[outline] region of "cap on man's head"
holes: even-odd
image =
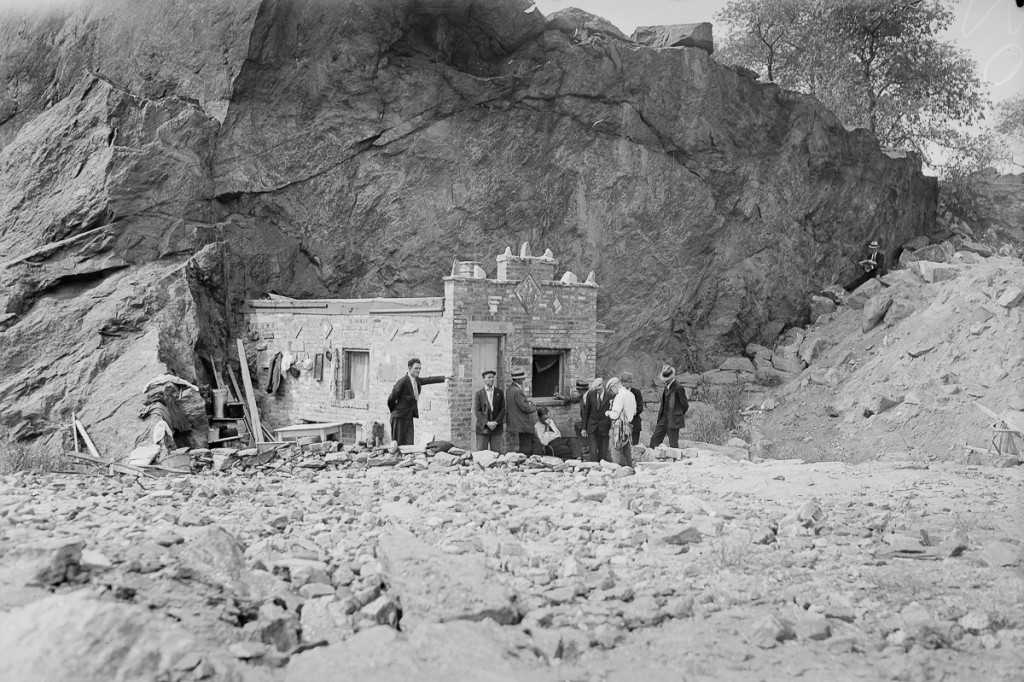
[[[658,379],[660,384],[667,384],[675,378],[676,371],[675,368],[667,365],[665,365]]]
[[[524,370],[520,369],[512,370],[511,377],[513,380],[518,379],[525,379],[526,374]]]
[[[590,382],[584,379],[576,379],[575,385],[578,390],[587,390],[590,386]]]
[[[484,370],[481,375],[481,376],[485,378],[489,375],[491,375],[496,376],[496,372],[495,370],[487,369],[489,370]]]
[[[875,239],[869,243],[869,248],[873,249],[877,249],[880,248],[880,244],[879,240]]]
[[[621,385],[620,379],[616,377],[613,377],[608,380],[606,387],[605,386],[606,390],[610,391],[614,388]]]
[[[600,389],[603,385],[603,378],[597,377],[591,382],[590,387],[591,390]]]
[[[625,384],[625,383],[629,383],[633,381],[633,374],[630,372],[623,372],[621,375],[621,382]]]

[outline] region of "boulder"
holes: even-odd
[[[444,622],[458,620],[479,621],[488,618],[502,624],[513,624],[519,621],[520,615],[508,592],[491,577],[482,554],[463,554],[455,556],[443,553],[400,526],[389,524],[379,539],[378,555],[383,567],[383,576],[390,593],[396,597],[402,609],[402,628],[411,628],[422,622]]]
[[[837,305],[835,301],[828,297],[813,295],[810,302],[810,318],[812,323],[817,321],[823,316],[837,311]]]
[[[636,28],[630,38],[635,42],[656,49],[678,47],[693,47],[703,50],[709,54],[714,53],[713,26],[708,22],[701,23],[651,26],[640,26]]]
[[[799,357],[787,357],[780,355],[775,355],[772,359],[772,367],[780,372],[796,375],[803,371],[806,367],[806,363]]]
[[[546,662],[530,664],[520,651],[529,647],[528,639],[490,621],[475,623],[455,621],[441,624],[424,623],[407,633],[384,626],[369,628],[342,642],[312,649],[294,656],[284,672],[284,682],[338,679],[372,682],[397,682],[401,680],[415,680],[423,682],[448,682],[452,680],[479,680],[483,682],[553,682],[561,678],[549,668]]]
[[[15,588],[27,586],[48,587],[55,586],[76,578],[82,568],[81,564],[85,543],[83,539],[78,537],[62,537],[19,543],[2,555],[3,565],[0,569],[0,588],[5,584]]]
[[[916,250],[909,250],[905,249],[901,254],[899,264],[904,267],[908,267],[913,263],[920,261],[928,261],[936,263],[946,263],[952,261],[955,253],[953,246],[948,242],[941,242],[941,243],[929,245]]]
[[[824,351],[827,346],[826,340],[818,336],[806,337],[800,347],[799,354],[800,359],[807,365],[811,365]]]
[[[957,266],[944,264],[925,260],[921,260],[911,263],[911,269],[927,283],[936,283],[951,280],[958,277],[960,270]]]
[[[1024,289],[1016,286],[1009,286],[1000,293],[996,300],[997,304],[1005,308],[1010,309],[1016,307],[1024,298]]]
[[[861,325],[863,333],[867,333],[876,326],[881,323],[889,309],[893,303],[893,298],[886,296],[876,296],[869,300],[863,307]]]
[[[877,279],[872,278],[847,295],[844,299],[845,306],[855,310],[861,310],[870,299],[882,291],[884,287]]]
[[[141,607],[91,599],[80,592],[46,598],[3,614],[0,630],[0,651],[4,651],[1,677],[6,680],[73,680],[95,682],[159,679],[161,675],[168,675],[177,660],[195,651],[197,643],[180,627],[164,616]]]
[[[737,356],[727,358],[727,359],[721,363],[719,369],[727,371],[755,373],[756,369],[753,363],[748,358]]]
[[[561,32],[580,42],[591,35],[598,35],[625,41],[629,40],[615,25],[603,18],[574,7],[569,7],[553,13],[547,17],[547,28]]]

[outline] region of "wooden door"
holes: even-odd
[[[482,375],[483,371],[489,369],[495,370],[497,374],[495,389],[503,391],[503,374],[501,360],[501,345],[502,337],[496,336],[474,335],[472,353],[473,394],[484,386]],[[474,434],[476,426],[474,413]]]

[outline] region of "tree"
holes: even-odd
[[[1020,160],[1024,155],[1024,94],[1020,94],[1014,97],[999,102],[995,108],[995,120],[993,129],[1006,145],[1009,162],[1012,167],[1024,168],[1024,164]]]
[[[755,69],[783,87],[814,94],[846,124],[868,128],[885,145],[915,149],[929,159],[930,145],[949,145],[959,129],[979,121],[987,104],[987,94],[976,65],[966,52],[940,37],[954,17],[941,0],[732,0],[715,18],[729,29],[722,48],[716,55],[722,61]]]

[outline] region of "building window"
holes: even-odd
[[[344,354],[343,377],[343,399],[366,399],[368,395],[369,373],[369,352],[364,350],[345,350]]]
[[[532,368],[532,397],[552,397],[557,393],[564,394],[563,371],[567,350],[534,349]]]

